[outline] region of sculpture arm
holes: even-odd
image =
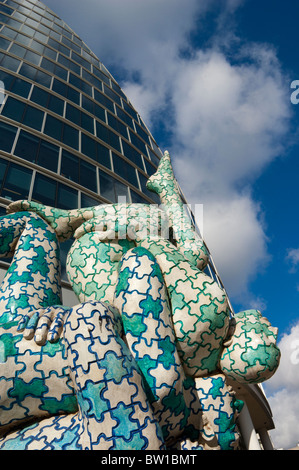
[[[20,200],[10,204],[7,209],[8,214],[17,212],[28,211],[37,213],[41,217],[54,229],[60,242],[66,241],[72,237],[75,231],[81,224],[94,216],[96,212],[96,207],[92,207],[81,209],[67,210],[55,208],[27,200]]]

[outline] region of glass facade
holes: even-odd
[[[71,209],[105,203],[117,202],[117,196],[126,196],[128,202],[159,203],[157,196],[146,189],[146,182],[149,176],[155,172],[162,154],[142,120],[110,73],[79,37],[54,13],[38,0],[2,0],[0,4],[0,79],[5,85],[4,99],[0,106],[0,209],[2,214],[8,203],[22,198],[61,208]]]

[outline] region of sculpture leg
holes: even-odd
[[[184,400],[183,389],[183,383],[185,379],[185,374],[177,352],[167,291],[161,271],[153,255],[143,248],[137,247],[126,253],[121,262],[119,272],[119,276],[115,294],[114,304],[121,314],[127,343],[144,377],[147,394],[155,415],[162,429],[166,444],[171,445],[178,437],[184,433],[189,411]]]
[[[72,309],[66,319],[63,339],[65,346],[70,375],[75,389],[79,407],[79,412],[68,416],[51,418],[24,430],[10,435],[0,441],[0,449],[17,448],[36,449],[43,443],[43,449],[114,450],[158,450],[164,447],[160,429],[154,417],[143,389],[141,376],[134,360],[119,334],[120,323],[116,313],[104,304],[97,302],[89,302]]]
[[[56,413],[75,411],[76,407],[73,390],[68,381],[64,356],[64,350],[60,342],[52,345],[48,344],[41,348],[33,341],[26,341],[17,329],[18,321],[25,314],[38,309],[60,304],[60,278],[59,247],[54,230],[36,214],[23,212],[5,216],[0,219],[0,240],[1,252],[4,257],[14,252],[14,257],[0,288],[0,435],[24,421],[48,416]]]

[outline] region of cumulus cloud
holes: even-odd
[[[276,448],[281,448],[288,449],[296,446],[299,441],[299,432],[298,428],[299,414],[299,398],[298,394],[299,384],[299,322],[291,328],[289,332],[284,334],[278,345],[281,351],[281,361],[277,372],[265,385],[265,390],[271,407],[276,428],[270,434]]]

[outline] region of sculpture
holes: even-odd
[[[139,204],[113,204],[69,211],[49,207],[28,201],[17,201],[8,207],[8,215],[0,218],[1,256],[13,255],[13,261],[0,288],[0,449],[229,449],[238,447],[236,420],[242,404],[236,400],[233,390],[227,383],[227,378],[250,383],[260,382],[270,377],[278,367],[280,354],[275,344],[277,333],[257,312],[243,313],[231,318],[225,293],[214,280],[202,272],[208,262],[208,251],[185,214],[167,151],[161,160],[157,173],[149,179],[148,188],[160,195],[162,207]],[[72,308],[61,305],[59,267],[59,243],[74,236],[75,240],[68,254],[67,271],[71,285],[80,303]]]

